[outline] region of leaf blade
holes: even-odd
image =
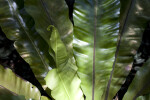
[[[126,1],[120,0],[121,4],[120,17],[120,26],[119,35],[123,34],[122,35],[122,40],[121,38],[120,43],[121,41],[119,49],[118,56],[116,59],[116,62],[114,72],[112,78],[112,82],[110,86],[110,90],[108,91],[113,91],[114,93],[108,93],[110,94],[108,99],[110,98],[110,100],[114,97],[110,96],[112,94],[114,95],[115,92],[117,92],[125,81],[126,77],[131,69],[132,68],[132,64],[134,59],[133,57],[134,57],[137,51],[141,41],[142,34],[149,18],[147,17],[142,17],[145,16],[149,16],[148,13],[144,13],[147,12],[148,12],[147,7],[148,7],[149,1],[146,1],[146,3],[142,3],[142,2],[138,0]],[[145,5],[145,6],[142,5],[146,4]],[[145,15],[142,15],[143,14]]]
[[[106,86],[107,82],[108,81],[111,69],[114,58],[115,46],[117,42],[116,40],[117,38],[118,23],[118,19],[119,1],[98,0],[97,3],[99,4],[95,5],[96,0],[76,0],[75,4],[74,17],[75,26],[74,27],[74,51],[75,57],[77,61],[77,65],[79,69],[78,74],[82,81],[81,86],[82,89],[85,94],[87,100],[91,100],[92,98],[92,85],[94,86],[92,82],[92,72],[92,64],[94,63],[92,59],[93,55],[94,36],[93,35],[95,29],[96,31],[96,39],[97,39],[96,43],[96,47],[95,52],[96,50],[95,61],[95,88],[93,89],[95,93],[94,92],[95,98],[93,99],[97,100],[101,99],[103,100],[102,96]],[[96,13],[96,12],[94,12],[97,7],[97,13],[96,19],[97,25],[95,25],[94,21]]]
[[[39,100],[41,95],[40,94],[39,90],[37,88],[27,81],[24,80],[19,77],[18,77],[9,69],[4,69],[1,65],[0,68],[0,78],[1,76],[0,81],[1,79],[0,85],[15,93],[20,95],[24,95],[26,99],[28,99],[32,98],[38,100]]]
[[[77,69],[77,68],[74,63],[74,61],[73,63],[70,57],[69,59],[68,53],[66,47],[60,38],[59,34],[55,27],[53,27],[53,30],[52,35],[50,40],[51,46],[55,53],[55,59],[57,67],[56,69],[52,69],[48,74],[46,78],[45,78],[47,86],[52,90],[52,96],[57,100],[63,100],[61,99],[68,100],[83,100],[81,88],[80,90],[80,84],[81,82],[78,77],[76,73]]]
[[[36,31],[34,27],[34,21],[30,15],[25,11],[24,7],[24,3],[22,0],[20,1],[6,0],[4,1],[0,1],[1,3],[1,15],[3,15],[4,16],[0,16],[0,24],[2,28],[2,29],[9,39],[14,40],[15,42],[15,46],[17,50],[20,54],[30,65],[34,73],[40,82],[43,84],[45,82],[40,78],[44,78],[45,76],[45,72],[48,72],[51,68],[53,65],[53,63],[49,61],[53,61],[52,57],[48,54],[48,49],[49,47],[40,35]],[[4,11],[2,10],[5,8],[8,8]],[[46,45],[43,45],[44,44]]]

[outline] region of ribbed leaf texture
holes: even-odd
[[[124,100],[135,100],[141,93],[137,95],[138,88],[140,88],[146,83],[142,81],[143,78],[142,79],[143,76],[139,77],[139,73],[147,75],[142,70],[137,67],[142,67],[143,62],[141,62],[142,60],[140,55],[143,51],[147,50],[144,45],[144,48],[139,46],[145,41],[146,37],[147,38],[149,38],[149,35],[146,36],[142,42],[142,37],[146,28],[147,25],[150,19],[149,14],[150,14],[148,8],[150,7],[149,3],[150,4],[149,0],[145,0],[143,3],[141,0],[119,0],[121,1],[120,20],[120,27],[118,41],[116,55],[116,59],[114,63],[114,70],[112,73],[112,77],[110,87],[108,85],[107,91],[105,96],[105,100],[112,100],[112,96],[117,92],[124,83],[125,82],[127,82],[128,83],[126,88],[130,85],[127,81],[132,81],[130,77],[127,77],[130,79],[126,79],[126,78],[128,74],[132,77],[135,75],[135,70],[137,71],[139,70],[136,74],[139,78],[139,80],[134,81],[130,84],[138,84],[133,86],[134,88],[132,91],[130,89],[128,90],[123,99]],[[133,72],[134,72],[129,74],[130,70]],[[139,87],[138,83],[139,84],[140,82],[141,86]],[[134,68],[131,70],[132,66]],[[141,64],[140,66],[138,64],[142,63]],[[123,88],[120,89],[124,90]],[[147,39],[146,41],[148,40],[150,39]],[[136,92],[132,92],[135,91],[137,92],[135,93]]]
[[[0,85],[6,88],[7,89],[11,90],[10,91],[15,93],[16,94],[20,95],[24,95],[26,99],[30,99],[31,98],[37,100],[39,100],[41,96],[39,90],[37,88],[27,81],[23,80],[19,77],[18,77],[9,69],[4,69],[1,65],[0,68]]]
[[[150,62],[149,57],[149,34],[150,26],[146,27],[150,19],[150,1],[148,0],[95,0],[75,0],[74,11],[73,10],[73,6],[74,0],[4,0],[0,0],[0,26],[2,30],[10,40],[14,41],[14,45],[21,56],[30,66],[39,82],[43,85],[47,85],[54,99],[59,100],[112,100],[115,95],[122,95],[123,100],[149,100],[150,87],[149,84],[149,72],[150,74],[149,65]],[[39,100],[40,98],[40,94],[38,90],[28,82],[18,77],[9,69],[3,69],[3,66],[0,70],[0,85],[19,95],[23,95],[27,98],[32,98]],[[5,59],[14,51],[11,44],[5,48],[1,47],[0,52],[0,58]],[[42,96],[41,100],[47,100],[47,98]],[[7,44],[0,41],[1,46]],[[8,47],[11,50],[4,50]],[[122,92],[126,93],[124,97]],[[8,66],[10,68],[16,66]],[[84,93],[85,98],[82,97]],[[2,40],[1,36],[0,40]]]
[[[49,54],[48,52],[49,46],[35,29],[35,23],[31,16],[27,13],[24,7],[24,1],[22,0],[0,0],[0,26],[1,26],[3,31],[9,39],[15,41],[14,46],[15,44],[15,47],[21,56],[21,57],[25,59],[25,60],[31,67],[35,75],[40,82],[40,83],[44,84],[44,77],[45,77],[47,72],[53,67],[53,62],[54,62],[52,58]]]
[[[52,69],[48,74],[46,78],[45,78],[47,86],[52,90],[52,96],[53,96],[55,100],[83,100],[83,94],[80,88],[80,86],[81,80],[78,78],[77,73],[77,65],[76,67],[74,59],[69,57],[69,52],[67,52],[67,50],[59,35],[58,31],[54,26],[50,26],[50,28],[52,31],[52,35],[50,39],[50,43],[52,48],[54,52],[53,56],[55,60],[56,64],[56,69]]]
[[[81,83],[81,87],[86,97],[86,100],[103,100],[102,96],[107,86],[107,84],[109,79],[113,64],[116,47],[117,42],[117,38],[119,26],[119,10],[120,4],[119,0],[77,0],[75,1],[74,10],[74,40],[74,52],[77,62],[78,70],[78,74],[82,82]],[[93,53],[95,50],[95,54]]]

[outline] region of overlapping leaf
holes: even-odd
[[[51,46],[54,52],[53,56],[55,60],[56,64],[56,69],[52,69],[48,74],[45,80],[47,85],[52,91],[52,96],[57,100],[83,100],[83,94],[80,88],[80,86],[81,80],[78,78],[77,73],[77,66],[75,64],[74,59],[71,58],[73,57],[69,57],[69,52],[67,52],[67,50],[64,44],[60,38],[59,34],[57,30],[54,26],[51,26],[50,29],[52,29],[52,35],[50,41]]]
[[[143,95],[147,94],[150,92],[149,88],[150,90],[150,83],[149,85],[150,76],[149,78],[150,72],[149,68],[150,66],[150,60],[149,60],[143,65],[145,66],[141,66],[143,67],[138,70],[140,71],[137,71],[136,75],[132,83],[129,88],[129,89],[125,95],[124,98],[124,100],[136,100],[137,97]],[[141,100],[150,100],[148,99],[138,99]],[[144,97],[142,98],[148,98],[148,95]]]
[[[0,87],[0,100],[25,100],[25,97],[24,96],[20,96],[19,94],[19,96],[12,93],[6,89],[2,87]]]
[[[31,16],[28,14],[24,8],[24,1],[22,0],[0,0],[0,25],[2,28],[2,29],[9,39],[14,40],[15,42],[15,46],[17,50],[20,54],[30,65],[34,73],[38,79],[41,83],[44,83],[44,79],[43,79],[48,71],[52,68],[54,64],[53,64],[54,62],[52,58],[49,54],[48,51],[49,47],[48,45],[35,29],[34,23],[35,25],[35,23]]]
[[[39,90],[34,86],[27,81],[23,80],[19,77],[18,77],[9,69],[4,69],[1,65],[0,68],[0,85],[10,90],[10,91],[15,93],[16,94],[25,96],[26,99],[30,99],[31,98],[36,100],[40,100],[40,95],[41,97]]]
[[[11,40],[15,40],[15,46],[22,57],[29,63],[38,79],[43,83],[43,78],[50,69],[55,65],[56,68],[50,71],[46,79],[48,87],[52,90],[52,96],[57,100],[83,100],[82,93],[80,86],[81,82],[81,87],[86,96],[86,100],[91,100],[93,97],[93,100],[112,100],[113,97],[120,88],[124,81],[132,66],[133,58],[140,44],[142,35],[146,24],[150,19],[150,13],[149,9],[150,1],[146,0],[143,2],[140,0],[121,0],[120,30],[117,44],[117,35],[119,26],[118,22],[119,8],[120,3],[119,0],[76,0],[75,6],[74,17],[75,26],[74,27],[74,52],[77,62],[79,79],[76,73],[77,69],[73,56],[72,47],[72,42],[73,38],[72,31],[73,28],[68,16],[68,8],[64,0],[30,0],[32,1],[24,0],[0,0],[0,25],[5,33]],[[137,98],[139,99],[145,99],[149,98],[149,82],[149,69],[149,60],[142,69],[138,71],[136,76],[124,98],[124,100],[136,99],[139,95],[148,94],[144,97]],[[22,94],[20,88],[24,88],[19,86],[24,83],[18,83],[24,81],[19,78],[19,79],[9,70],[4,71],[3,68],[0,73],[1,77],[5,76],[5,73],[8,73],[7,77],[1,78],[2,82],[0,84],[13,91],[17,93]],[[13,81],[13,85],[18,88],[14,88],[7,85],[8,80],[4,79],[9,79]],[[49,25],[54,25],[57,29],[51,27],[51,32],[46,30]],[[25,96],[30,97],[30,94],[24,94]],[[8,75],[12,75],[13,78],[9,78]],[[27,81],[23,84],[29,84]],[[30,89],[32,90],[30,86],[26,89]],[[20,80],[19,81],[14,81],[14,79]],[[141,82],[136,82],[141,79]],[[51,38],[50,43],[49,40],[50,36]],[[53,55],[54,61],[52,58]],[[18,85],[15,85],[16,82]],[[95,50],[95,54],[93,53]],[[148,88],[147,90],[144,88]],[[29,93],[32,91],[28,91]]]
[[[136,53],[138,48],[139,48],[142,37],[142,35],[147,23],[150,19],[149,11],[148,8],[150,7],[149,4],[150,2],[147,0],[143,2],[140,0],[125,0],[127,1],[121,0],[121,8],[120,13],[121,11],[120,17],[121,15],[120,22],[120,30],[119,35],[117,48],[116,55],[116,60],[114,63],[114,71],[112,71],[113,76],[112,79],[110,78],[111,83],[109,88],[109,84],[105,95],[105,100],[112,100],[113,97],[115,93],[119,90],[121,86],[124,82],[126,77],[131,69],[134,56]],[[130,100],[129,98],[132,97],[128,95],[127,97],[128,97],[128,100]],[[136,82],[135,84],[139,83],[136,81],[135,81]],[[127,93],[130,94],[131,92]],[[127,100],[127,99],[123,99],[126,100]]]
[[[54,45],[58,48],[61,50],[57,51],[58,50],[55,51],[50,49],[50,54],[55,58],[56,54],[60,56],[63,55],[65,55],[64,52],[67,52],[67,55],[70,60],[69,59],[69,64],[63,67],[68,68],[68,70],[56,71],[60,69],[60,65],[57,63],[61,63],[61,60],[56,58],[56,60],[55,60],[57,69],[52,69],[54,70],[50,71],[46,79],[48,85],[51,90],[52,88],[52,96],[56,99],[62,99],[66,100],[81,99],[82,97],[82,92],[79,87],[80,85],[80,81],[77,76],[76,74],[76,70],[70,70],[69,65],[75,68],[77,67],[74,64],[73,57],[72,42],[73,38],[72,31],[72,24],[70,20],[69,21],[69,16],[67,4],[66,5],[65,0],[50,0],[52,1],[46,0],[34,0],[30,2],[29,2],[26,0],[25,3],[25,7],[28,13],[34,18],[36,26],[36,30],[40,33],[42,33],[41,35],[49,44],[49,37],[47,37],[47,34],[51,33],[45,30],[49,25],[53,25],[57,28],[58,32],[60,36],[60,38],[58,39],[54,37],[50,39],[55,40],[57,41],[51,42],[51,46]],[[63,42],[60,43],[64,45],[64,47],[60,48],[59,47],[59,45],[57,45],[54,43],[61,39]],[[65,72],[67,71],[68,72],[70,77],[67,77]],[[74,83],[75,84],[71,85],[72,87],[69,85],[73,80]],[[62,60],[65,59],[66,61],[66,58],[62,58]],[[64,96],[60,96],[58,95],[63,95],[64,93]],[[60,87],[59,88],[55,87],[56,86]],[[70,88],[71,89],[73,90],[71,92]],[[74,81],[76,80],[76,82],[75,83]],[[54,84],[56,85],[54,86],[53,86]],[[55,92],[56,90],[57,92],[57,93]],[[42,12],[42,16],[41,14]]]
[[[86,96],[86,100],[104,100],[102,99],[102,95],[104,92],[111,72],[114,59],[114,56],[116,48],[117,38],[119,26],[119,21],[118,17],[119,13],[119,4],[120,4],[118,0],[76,0],[75,4],[74,15],[74,21],[75,25],[74,30],[74,51],[77,62],[78,68],[78,74],[81,79],[81,87]],[[94,37],[94,33],[96,33],[96,45],[95,49],[96,53],[95,57],[95,62],[93,62],[93,56],[94,41],[95,41]],[[93,73],[93,63],[95,64],[95,70],[94,68],[95,73]],[[92,96],[92,87],[94,87],[93,92],[94,96]],[[95,79],[91,77],[95,76]],[[94,85],[93,81],[94,83],[95,81],[95,87]]]
[[[72,40],[72,30],[73,30],[71,21],[69,19],[68,7],[65,1],[66,0],[33,0],[29,2],[28,0],[25,0],[25,8],[30,15],[34,18],[35,22],[36,29],[47,42],[48,44],[49,42],[49,40],[50,32],[46,32],[48,31],[46,30],[49,25],[54,25],[58,30],[61,38],[67,48],[67,51],[70,53],[69,56],[72,56],[72,44],[71,46]]]

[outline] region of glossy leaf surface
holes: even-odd
[[[107,93],[105,96],[105,100],[107,95],[108,99],[108,100],[112,100],[113,97],[115,93],[119,90],[121,86],[125,81],[126,77],[131,69],[135,54],[136,54],[141,42],[142,36],[148,21],[150,20],[148,7],[150,2],[147,0],[143,2],[140,0],[129,0],[123,1],[125,0],[119,0],[121,1],[120,20],[120,30],[118,40],[118,42],[116,54],[116,60],[114,63],[114,69],[113,76],[111,80],[111,83],[110,88],[107,89]],[[127,91],[127,93],[130,94],[131,93]],[[126,100],[131,100],[129,99],[123,99]],[[130,98],[130,97],[128,94],[128,98]]]
[[[35,23],[33,19],[26,11],[24,7],[24,1],[22,0],[0,0],[0,26],[1,26],[3,31],[9,39],[14,40],[15,42],[15,46],[17,50],[20,54],[30,65],[34,73],[39,81],[43,84],[44,84],[44,78],[47,72],[53,67],[54,63],[53,59],[52,58],[49,54],[48,52],[49,46],[35,29]]]
[[[70,53],[69,56],[72,56],[72,45],[71,45],[73,37],[72,36],[72,30],[73,30],[71,21],[69,19],[69,12],[68,7],[65,1],[66,0],[33,0],[29,2],[28,0],[25,0],[25,8],[30,15],[34,18],[35,22],[36,29],[40,34],[46,41],[48,43],[49,43],[49,39],[51,35],[51,32],[49,32],[46,30],[49,25],[53,25],[57,28],[61,38],[67,48],[67,51]]]
[[[78,74],[82,82],[81,83],[81,87],[86,97],[86,100],[103,100],[102,97],[108,82],[112,68],[116,47],[118,31],[119,27],[118,23],[119,23],[118,14],[119,16],[119,0],[77,0],[75,1],[74,18],[74,51],[77,62],[78,70]],[[93,55],[94,41],[96,41],[95,44],[95,56]],[[95,64],[95,68],[93,68],[93,64]],[[95,62],[93,62],[93,59],[95,59]],[[92,90],[93,86],[95,88]],[[94,34],[96,34],[95,36],[94,38]],[[95,71],[95,73],[92,72]],[[94,94],[94,96],[91,95]]]
[[[112,99],[125,81],[126,77],[131,69],[134,58],[140,45],[143,32],[147,23],[150,19],[150,13],[149,9],[150,5],[150,1],[148,0],[143,1],[141,0],[120,0],[75,0],[74,19],[75,24],[74,29],[74,37],[72,33],[73,27],[71,22],[69,19],[68,7],[64,0],[0,0],[0,26],[9,39],[14,40],[16,49],[20,54],[30,65],[39,81],[44,85],[44,78],[48,72],[47,78],[45,78],[47,86],[52,90],[52,96],[57,100],[83,100],[83,94],[80,88],[82,88],[87,100],[112,100]],[[145,65],[138,70],[137,74],[123,100],[132,100],[141,95],[145,95],[138,98],[138,100],[149,100],[149,79],[149,61],[147,61]],[[0,80],[1,80],[0,84],[12,91],[18,94],[25,95],[27,99],[31,97],[31,86],[30,84],[17,77],[8,69],[0,69]],[[8,83],[11,79],[12,81],[11,85],[7,85]],[[42,100],[46,100],[46,97],[41,97]],[[40,97],[38,92],[36,99]],[[120,26],[119,23],[119,12],[120,14]],[[73,56],[73,49],[74,53],[76,60]],[[73,40],[74,47],[71,45]],[[33,95],[37,92],[32,91]],[[121,10],[119,11],[121,1]],[[23,87],[22,84],[26,84]],[[28,88],[24,87],[28,85]],[[7,76],[4,74],[7,73]]]
[[[39,90],[34,86],[27,81],[23,80],[19,77],[18,77],[9,69],[4,69],[1,65],[0,67],[0,85],[4,87],[14,93],[20,95],[24,95],[26,99],[28,99],[32,98],[36,100],[39,100],[41,95],[40,94]]]
[[[77,68],[75,64],[74,59],[70,58],[69,56],[69,52],[67,52],[67,50],[59,35],[58,30],[53,26],[51,26],[50,29],[52,29],[52,35],[50,39],[50,43],[52,48],[54,52],[53,56],[55,60],[56,64],[56,68],[51,70],[48,74],[46,78],[45,78],[47,86],[52,90],[52,96],[57,100],[83,100],[83,94],[80,88],[80,84],[81,82],[77,75]]]

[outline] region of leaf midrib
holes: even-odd
[[[58,73],[59,71],[58,72],[58,67],[59,65],[57,63],[57,39],[56,41],[56,45],[55,43],[56,50],[56,54],[55,59],[57,68],[56,69],[56,70],[61,81],[65,90],[67,95],[69,98],[69,100],[71,100],[71,97],[70,97],[65,85],[63,79],[61,77],[60,73]],[[57,37],[56,33],[56,29],[55,31],[54,29],[55,37]]]
[[[53,22],[51,17],[49,13],[43,0],[40,0],[42,6],[45,12],[48,17],[49,20],[52,25],[54,25],[54,22]]]
[[[32,40],[28,33],[23,26],[19,18],[17,13],[19,12],[15,11],[14,6],[13,8],[12,2],[13,1],[9,0],[8,1],[10,5],[13,10],[13,12],[14,12],[16,17],[19,22],[19,24],[20,24],[22,28],[25,32],[27,36],[31,42],[33,46],[38,54],[39,58],[40,57],[43,64],[47,71],[49,71],[48,68],[48,66],[45,62],[42,55],[40,53],[38,49]]]
[[[98,4],[98,0],[95,0],[94,3],[95,3],[94,6],[94,30],[93,34],[94,36],[94,40],[93,53],[93,67],[92,80],[92,100],[96,99],[94,98],[95,96],[95,54],[96,44],[96,40],[97,26],[97,12],[98,6],[97,8]]]
[[[111,73],[108,83],[105,96],[105,100],[109,99],[108,98],[110,85],[111,83],[112,77],[115,67],[115,66],[117,59],[118,55],[121,42],[121,41],[123,34],[123,33],[125,30],[126,23],[128,19],[129,15],[130,12],[133,5],[133,2],[136,0],[131,0],[131,2],[127,12],[126,16],[124,20],[123,27],[119,35],[117,47],[115,55],[115,59],[113,64]]]

